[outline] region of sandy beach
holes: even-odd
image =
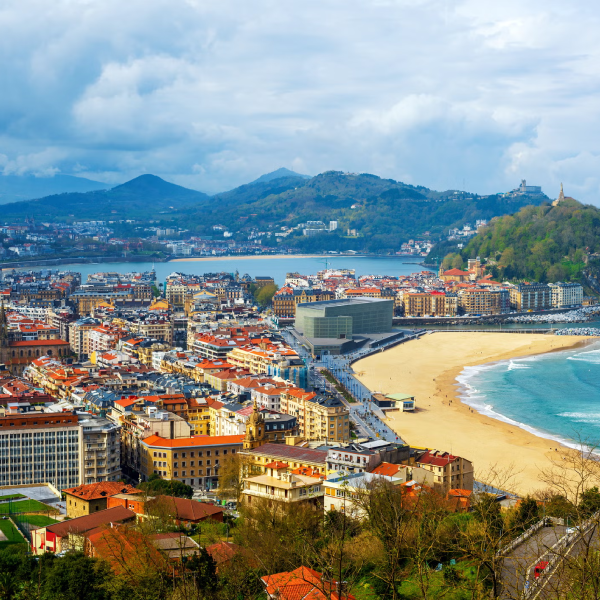
[[[562,448],[557,442],[536,436],[518,427],[474,412],[459,400],[457,377],[465,367],[564,349],[589,343],[597,338],[535,334],[437,332],[363,359],[354,365],[354,371],[362,374],[357,377],[372,390],[387,393],[407,393],[415,396],[418,409],[415,413],[389,413],[388,423],[410,445],[450,451],[474,462],[476,476],[482,477],[492,466],[505,467],[515,465],[516,475],[512,490],[525,493],[544,487],[538,478],[540,469],[549,466],[549,456],[556,456]]]
[[[325,256],[325,255],[283,255],[259,255],[237,256],[225,256],[203,257],[199,257],[181,258],[173,259],[167,262],[188,262],[207,261],[224,260],[222,261],[231,260],[239,260],[262,259],[308,258],[319,258]]]

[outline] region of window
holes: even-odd
[[[198,463],[199,466],[202,466],[203,465],[203,461],[201,460],[199,460]]]
[[[176,470],[174,473],[174,477],[178,477],[178,473]]]
[[[182,471],[182,477],[186,477],[186,471]]]
[[[215,456],[219,456],[219,450],[216,450],[215,452]]]
[[[211,451],[209,450],[207,451],[206,452],[206,456],[211,456]]]
[[[174,468],[178,468],[178,462],[175,462],[174,464]]]
[[[182,467],[186,467],[186,463],[184,460],[182,463]]]
[[[211,460],[207,460],[206,462],[207,466],[210,465],[211,465]]]
[[[226,448],[223,452],[223,455],[227,455],[228,451]]]
[[[178,453],[174,453],[173,456],[174,458],[178,458]]]
[[[193,459],[195,453],[192,451],[191,453],[190,451],[190,455]]]
[[[186,453],[184,452],[182,452],[182,458],[185,458],[186,457]]]

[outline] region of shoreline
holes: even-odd
[[[477,479],[485,478],[485,473],[497,468],[513,471],[516,476],[514,483],[510,483],[505,487],[523,495],[544,486],[538,479],[540,470],[551,466],[551,457],[560,456],[560,448],[569,448],[569,440],[562,440],[560,436],[548,437],[534,427],[481,412],[464,400],[466,386],[458,379],[467,367],[478,367],[586,346],[598,339],[578,336],[554,336],[539,334],[514,334],[484,332],[458,333],[437,332],[363,359],[355,370],[364,372],[358,378],[373,391],[381,381],[386,380],[382,390],[386,393],[400,392],[414,394],[418,405],[415,413],[390,413],[386,421],[408,444],[447,451],[473,461]]]
[[[208,261],[231,260],[269,259],[298,258],[320,258],[330,256],[349,258],[363,257],[366,255],[330,255],[314,254],[302,255],[294,254],[290,255],[284,254],[279,254],[275,255],[242,255],[238,256],[230,255],[225,256],[205,257],[176,258],[165,261],[169,263],[178,262],[193,262]]]

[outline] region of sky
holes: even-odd
[[[0,170],[5,174],[71,174],[115,184],[149,172],[178,184],[211,193],[230,189],[282,166],[311,176],[329,170],[369,173],[439,190],[463,189],[482,194],[515,189],[523,178],[555,198],[563,181],[566,195],[600,206],[600,43],[600,4],[591,1],[517,0],[216,0],[4,0],[0,5]]]

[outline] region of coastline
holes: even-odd
[[[415,413],[389,413],[387,423],[406,441],[413,446],[434,448],[451,452],[474,462],[476,477],[483,478],[492,468],[509,469],[515,471],[514,484],[507,486],[518,493],[524,494],[544,487],[538,478],[540,470],[551,466],[550,457],[555,458],[569,442],[556,436],[550,437],[530,426],[479,412],[463,400],[464,384],[457,380],[466,367],[475,367],[584,346],[598,339],[576,336],[556,336],[537,334],[515,334],[484,332],[463,333],[453,332],[437,332],[364,359],[355,364],[355,371],[363,373],[358,377],[369,389],[392,393],[409,393],[416,396],[417,408]]]
[[[166,261],[170,263],[175,262],[194,262],[203,261],[236,260],[265,259],[303,258],[324,258],[322,257],[335,258],[345,257],[354,258],[367,256],[362,254],[352,255],[337,255],[315,254],[277,254],[275,255],[242,255],[238,256],[230,255],[225,256],[203,257],[177,258]]]

